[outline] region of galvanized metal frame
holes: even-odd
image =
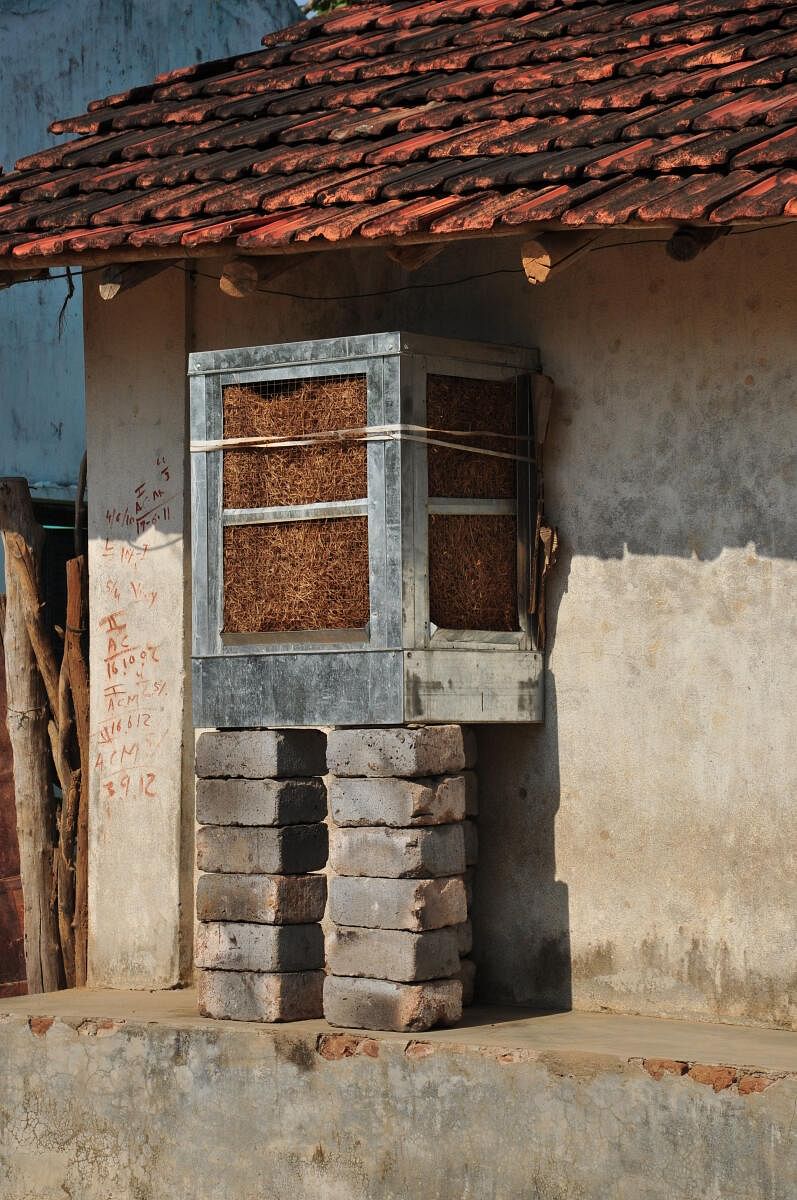
[[[403,439],[367,443],[368,496],[358,500],[271,508],[224,510],[221,450],[192,454],[194,673],[196,723],[220,725],[400,723],[405,720],[541,720],[541,658],[531,650],[528,610],[528,550],[534,483],[531,465],[518,462],[518,501],[429,498],[426,445]],[[426,375],[441,374],[484,379],[518,379],[518,452],[531,458],[532,441],[529,374],[539,369],[535,351],[395,333],[196,354],[190,356],[192,440],[221,440],[223,387],[319,376],[365,374],[367,382],[367,424],[426,424]],[[352,516],[368,517],[370,618],[367,628],[279,634],[232,635],[223,633],[223,529],[230,526]],[[429,621],[428,568],[428,514],[518,514],[519,632],[431,629]],[[489,657],[498,650],[501,664]]]
[[[477,641],[483,647],[532,649],[532,641],[528,609],[529,515],[531,498],[534,494],[533,464],[518,461],[516,500],[428,497],[427,447],[421,445],[418,449],[418,466],[415,476],[417,522],[415,529],[416,543],[413,556],[417,573],[424,572],[424,584],[420,605],[420,619],[416,625],[413,645],[417,648]],[[519,632],[507,635],[506,631],[432,629],[430,624],[428,578],[428,517],[433,514],[468,515],[517,515],[517,559]],[[414,356],[414,393],[422,406],[422,424],[427,425],[426,406],[428,375],[450,375],[460,378],[491,380],[514,380],[517,386],[515,427],[519,439],[512,448],[519,456],[531,459],[533,452],[529,368],[519,370],[517,365],[463,361],[460,357]]]

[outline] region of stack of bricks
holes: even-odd
[[[328,756],[330,807],[333,820],[330,849],[330,915],[334,926],[327,947],[328,974],[324,989],[324,1015],[330,1024],[346,1027],[421,1032],[437,1024],[454,1024],[463,1014],[462,952],[470,952],[465,876],[466,868],[465,816],[469,777],[462,773],[475,763],[473,736],[458,725],[432,727],[342,730],[329,734]]]
[[[196,743],[198,867],[196,961],[200,1013],[213,1018],[273,1022],[316,1018],[322,1015],[324,940],[321,924],[326,904],[326,877],[311,873],[326,867],[328,848],[326,787],[321,777],[325,770],[325,736],[318,730],[264,731],[204,732]]]

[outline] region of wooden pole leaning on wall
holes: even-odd
[[[12,749],[24,916],[26,973],[29,993],[35,994],[57,990],[63,982],[58,923],[52,899],[53,862],[55,843],[55,816],[50,774],[47,698],[26,624],[24,591],[15,571],[9,568],[8,535],[17,535],[25,544],[38,577],[44,532],[35,520],[27,480],[19,478],[0,478],[0,527],[7,559],[6,574],[7,595],[4,646],[8,702],[8,726]]]
[[[89,766],[89,707],[90,701],[88,668],[83,651],[83,639],[86,623],[86,560],[83,555],[67,561],[67,609],[64,654],[62,673],[67,675],[73,706],[80,764],[78,772],[80,779],[77,801],[70,813],[69,831],[74,843],[75,885],[74,908],[75,985],[82,988],[87,981],[88,899],[88,816],[90,771]]]
[[[70,696],[65,654],[59,671],[42,611],[36,569],[30,549],[20,534],[9,533],[4,536],[8,572],[13,573],[19,586],[25,624],[40,675],[44,683],[51,714],[47,727],[53,762],[63,798],[59,818],[59,838],[55,853],[52,881],[53,894],[56,900],[60,943],[67,987],[75,987],[74,906],[74,836],[71,830],[71,809],[79,800],[80,773],[71,766],[73,731]]]
[[[87,974],[87,904],[89,700],[88,673],[82,646],[85,606],[85,559],[82,555],[67,562],[67,608],[62,661],[59,669],[42,611],[35,563],[30,546],[20,534],[8,531],[4,536],[8,572],[18,585],[22,617],[39,674],[43,682],[51,715],[47,725],[51,753],[62,795],[58,827],[59,837],[53,865],[51,903],[56,904],[61,952],[67,987],[85,986]]]

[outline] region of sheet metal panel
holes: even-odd
[[[401,651],[342,652],[337,651],[204,658],[193,661],[193,687],[194,725],[201,728],[242,728],[338,725],[400,724],[404,721],[402,659]]]
[[[518,501],[428,499],[426,446],[412,441],[393,440],[368,444],[368,500],[270,509],[224,511],[222,500],[222,452],[194,453],[194,716],[197,725],[224,727],[275,725],[392,724],[408,721],[530,722],[542,720],[542,660],[530,647],[527,612],[528,537],[533,478],[526,464],[518,464]],[[538,369],[537,351],[394,333],[192,354],[192,437],[202,440],[222,437],[222,388],[229,384],[340,374],[367,375],[369,425],[401,423],[426,425],[426,379],[428,372],[483,379],[519,378],[519,433],[529,434],[527,372]],[[371,618],[367,629],[226,636],[223,630],[223,526],[349,515],[354,510],[368,513]],[[434,630],[428,623],[428,512],[518,512],[521,629],[517,632]]]
[[[541,653],[530,651],[477,651],[458,648],[451,650],[407,651],[404,656],[405,721],[476,723],[530,723],[543,721],[543,666]]]

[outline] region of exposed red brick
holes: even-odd
[[[29,1018],[28,1024],[30,1029],[34,1036],[39,1037],[44,1037],[55,1022],[53,1017],[34,1016]]]
[[[412,1041],[406,1045],[404,1052],[405,1057],[411,1060],[420,1060],[431,1056],[434,1052],[434,1047],[430,1042]]]
[[[774,1081],[766,1076],[760,1075],[751,1075],[749,1074],[740,1076],[738,1084],[738,1091],[740,1095],[747,1095],[764,1092]]]
[[[317,1052],[328,1061],[337,1061],[354,1056],[359,1048],[360,1038],[353,1035],[343,1034],[330,1034],[319,1037],[317,1045]]]
[[[696,1082],[711,1087],[717,1093],[730,1087],[736,1082],[737,1074],[732,1068],[699,1064],[695,1064],[689,1069],[688,1076]]]
[[[682,1076],[688,1071],[688,1063],[683,1061],[661,1058],[649,1058],[643,1060],[643,1068],[650,1074],[654,1080],[659,1081],[668,1075]]]
[[[356,1056],[364,1056],[372,1058],[379,1058],[379,1043],[372,1038],[348,1034],[324,1034],[319,1037],[316,1048],[319,1055],[328,1061],[337,1061]]]

